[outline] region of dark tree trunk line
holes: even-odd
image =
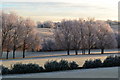
[[[24,39],[23,46],[23,58],[25,58],[25,47],[26,43]]]
[[[9,54],[9,50],[7,50],[6,60],[7,59],[8,59]]]
[[[104,48],[101,49],[101,54],[104,54]]]
[[[91,49],[89,47],[88,52],[88,54],[91,54]]]
[[[14,45],[13,52],[13,60],[15,58],[15,54],[16,48]]]
[[[14,37],[14,41],[13,50],[13,60],[15,58],[15,54],[16,48],[15,39]]]
[[[67,55],[70,55],[70,50],[68,48],[67,53]]]
[[[67,42],[67,55],[70,55],[70,44],[68,39]]]
[[[82,49],[82,53],[84,56],[85,52],[85,49]]]
[[[78,49],[75,49],[75,55],[78,55]]]

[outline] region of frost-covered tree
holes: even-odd
[[[82,50],[84,47],[83,45],[85,45],[85,38],[83,36],[85,36],[84,32],[85,32],[85,27],[84,27],[85,21],[83,19],[79,19],[79,20],[74,20],[72,22],[73,25],[71,26],[73,28],[71,29],[72,43],[71,43],[74,50],[75,50],[75,54],[77,55],[78,54],[78,50],[81,48]],[[84,44],[82,45],[82,44]],[[82,37],[83,37],[83,38]]]
[[[42,51],[51,51],[56,50],[56,48],[55,41],[51,39],[44,39],[42,45]]]
[[[69,52],[71,48],[72,40],[71,32],[72,28],[71,26],[73,25],[72,22],[72,20],[63,20],[60,25],[61,26],[57,28],[55,32],[55,39],[58,45],[63,46],[61,47],[65,47],[63,48],[67,50],[67,55],[70,55],[70,52]]]
[[[81,33],[80,30],[82,25],[82,21],[81,24],[79,24],[81,23],[76,20],[75,20],[73,21],[72,22],[73,26],[72,24],[71,34],[72,38],[72,43],[71,43],[74,50],[75,50],[75,54],[77,55],[78,53],[79,48],[80,50],[81,37],[80,38]]]
[[[91,47],[92,48],[94,48],[96,43],[96,29],[94,28],[96,28],[94,19],[89,19],[85,22],[86,32],[87,46],[86,46],[88,49],[88,54],[90,54]]]
[[[24,25],[24,19],[20,17],[18,17],[15,28],[12,30],[13,34],[12,33],[13,37],[12,41],[13,47],[12,46],[13,54],[13,58],[15,58],[15,54],[16,50],[20,48],[22,46],[22,42],[21,44],[22,40],[23,34],[21,30],[24,30],[22,29]]]
[[[117,43],[115,35],[112,29],[109,25],[110,24],[105,23],[107,22],[101,21],[96,21],[96,25],[97,29],[96,28],[97,32],[96,35],[97,33],[97,44],[98,48],[102,49],[101,50],[101,54],[105,53],[104,52],[104,49],[111,48],[116,48],[117,47]]]
[[[30,49],[32,45],[33,47],[33,44],[35,49],[37,47],[35,46],[39,46],[34,44],[39,44],[38,41],[38,40],[35,35],[38,33],[35,30],[35,25],[34,21],[33,21],[30,19],[25,19],[12,12],[8,14],[3,12],[2,14],[1,12],[1,14],[2,22],[1,20],[2,26],[2,42],[1,40],[2,44],[2,53],[3,51],[7,52],[6,51],[8,52],[13,51],[13,58],[15,58],[15,52],[17,49],[22,50],[23,50],[23,57],[25,57],[25,51],[26,49]],[[8,55],[7,53],[6,57]],[[8,45],[10,46],[7,46]],[[11,49],[8,49],[9,48]]]
[[[4,48],[5,48],[7,54],[6,55],[6,59],[8,59],[9,52],[12,50],[12,46],[14,46],[10,43],[12,43],[12,33],[10,31],[8,35],[7,36],[7,37],[5,41],[5,43],[3,47]]]
[[[117,44],[115,36],[112,29],[111,28],[105,21],[96,21],[92,19],[84,20],[82,19],[78,20],[66,20],[62,21],[60,26],[56,28],[55,35],[55,40],[58,46],[63,46],[59,48],[63,48],[67,50],[69,55],[69,50],[72,49],[74,49],[77,56],[78,52],[76,52],[80,49],[81,49],[83,54],[85,54],[85,49],[88,49],[88,54],[90,54],[91,47],[92,48],[99,48],[101,49],[101,53],[104,53],[104,49],[109,48],[115,48]]]
[[[7,14],[5,13],[1,13],[2,19],[2,46],[6,45],[5,44],[5,40],[6,41],[9,34],[12,30],[14,27],[15,29],[15,24],[17,20],[17,15],[14,13]],[[3,52],[3,47],[2,50]]]
[[[30,51],[40,51],[41,47],[40,45],[41,41],[40,35],[37,33],[33,33],[31,36],[31,38],[30,36],[27,42],[27,45],[30,47],[27,47],[27,50]]]
[[[24,22],[24,25],[22,31],[23,29],[22,33],[23,33],[22,41],[22,45],[23,55],[23,59],[25,56],[25,50],[28,49],[31,44],[31,42],[30,42],[33,36],[32,37],[33,33],[33,29],[35,26],[35,25],[34,21],[30,19],[26,19]]]
[[[13,31],[16,26],[17,21],[18,17],[15,13],[11,12],[12,13],[7,14],[3,12],[2,14],[1,12],[2,16],[1,14],[2,18],[2,53],[5,49],[7,52],[7,59],[8,57],[8,51],[12,50],[10,49],[7,48],[12,48],[13,44],[12,45],[13,35]],[[7,45],[7,46],[6,47],[6,45]]]

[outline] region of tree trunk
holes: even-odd
[[[82,55],[83,53],[83,48],[82,50]]]
[[[85,54],[85,49],[83,49],[82,52],[82,54]]]
[[[85,48],[84,50],[84,55],[85,53]]]
[[[13,52],[13,60],[15,57],[15,53],[16,49],[14,47]]]
[[[67,53],[67,55],[70,55],[70,52],[68,48]]]
[[[24,40],[23,47],[23,58],[25,58],[25,46],[26,44]]]
[[[8,57],[9,51],[7,51],[6,59],[8,59]]]
[[[23,49],[23,58],[25,58],[25,49]]]
[[[101,52],[101,54],[104,54],[104,49],[102,47]]]
[[[78,50],[76,48],[75,53],[77,56],[78,54]]]
[[[90,53],[91,49],[88,49],[88,54],[92,54]]]

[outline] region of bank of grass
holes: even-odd
[[[109,67],[115,67],[120,66],[120,56],[108,56],[103,62],[99,59],[92,60],[90,59],[91,60],[86,60],[82,67],[79,67],[79,66],[75,61],[69,62],[66,60],[60,60],[59,62],[55,60],[53,61],[47,61],[44,65],[44,67],[41,66],[37,64],[33,64],[31,63],[27,64],[23,64],[19,63],[15,64],[10,68],[12,69],[10,69],[6,67],[2,66],[2,73],[3,75],[8,74],[18,74],[33,73],[47,72],[58,71],[70,70],[77,69],[87,69],[94,68]]]

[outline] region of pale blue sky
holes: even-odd
[[[106,20],[108,19],[117,20],[118,18],[118,1],[120,0],[29,0],[29,3],[28,0],[19,0],[21,1],[15,0],[5,0],[3,1],[2,2],[2,6],[0,5],[3,9],[4,10],[8,12],[9,11],[14,11],[20,15],[24,17],[29,17],[35,20],[36,21],[47,21],[45,20],[59,21],[63,19],[72,19],[85,18],[90,17],[98,19]]]

